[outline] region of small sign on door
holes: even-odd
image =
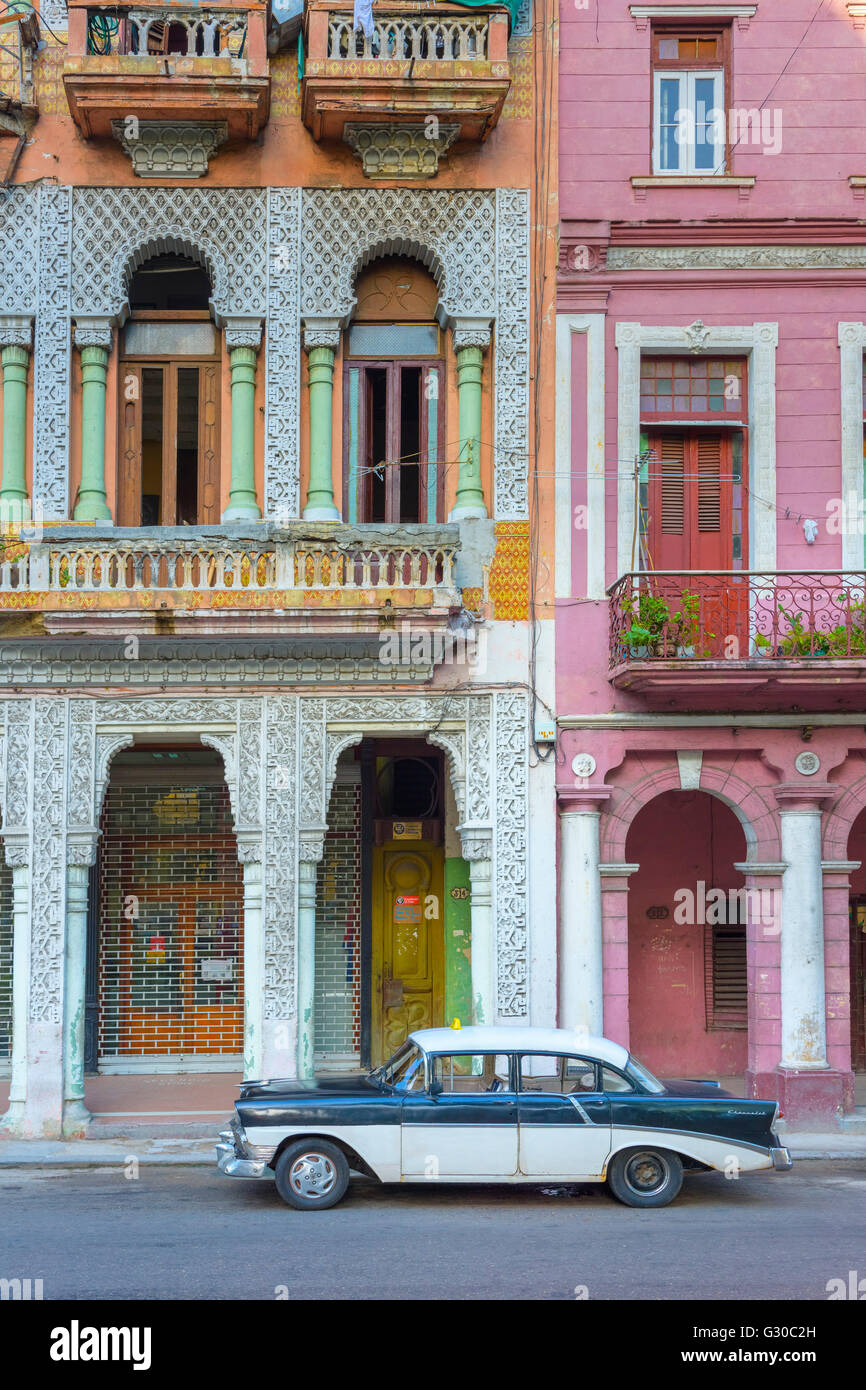
[[[201,981],[206,982],[230,982],[233,977],[233,958],[219,959],[215,958],[201,960]]]
[[[422,840],[423,824],[421,821],[410,821],[408,822],[393,822],[392,834],[394,840]]]

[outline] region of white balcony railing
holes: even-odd
[[[0,593],[136,593],[157,590],[262,592],[287,589],[318,590],[452,589],[456,544],[352,543],[342,546],[302,539],[270,542],[257,546],[187,540],[150,542],[146,539],[109,541],[51,542],[15,547],[22,553],[0,560]]]
[[[417,59],[427,61],[487,60],[488,19],[452,18],[435,20],[419,15],[409,16],[393,15],[374,19],[372,35],[368,36],[361,31],[354,31],[352,16],[332,13],[328,26],[328,59],[371,59],[388,60]]]
[[[113,8],[88,10],[88,53],[105,54],[113,51],[123,56],[140,57],[178,56],[193,57],[241,56],[245,45],[247,30],[247,16],[245,12],[215,9],[179,11],[156,8],[132,9],[121,19]]]

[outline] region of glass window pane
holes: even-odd
[[[699,171],[714,171],[717,161],[715,126],[715,97],[717,85],[715,78],[695,78],[695,168]]]
[[[367,357],[422,356],[439,355],[439,330],[437,324],[353,324],[349,330],[349,351],[351,355]]]
[[[663,78],[659,85],[659,157],[661,171],[677,171],[680,166],[680,147],[678,139],[679,130],[677,120],[680,103],[680,78]]]
[[[217,350],[214,325],[209,322],[179,322],[132,322],[125,327],[124,347],[127,355],[144,356],[182,355],[195,356],[213,356]]]
[[[461,1054],[435,1057],[432,1060],[434,1080],[440,1082],[445,1093],[479,1094],[488,1092],[492,1093],[510,1089],[509,1058],[504,1054]]]

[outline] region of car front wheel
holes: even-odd
[[[286,1203],[300,1210],[323,1210],[331,1207],[341,1200],[347,1189],[349,1178],[349,1165],[342,1151],[330,1142],[310,1139],[298,1141],[290,1145],[280,1154],[275,1167],[276,1188]]]
[[[682,1162],[677,1154],[666,1149],[628,1149],[616,1154],[609,1164],[607,1179],[611,1191],[618,1200],[633,1207],[661,1207],[673,1201],[681,1189],[683,1176]]]

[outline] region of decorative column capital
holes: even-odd
[[[80,315],[75,318],[74,339],[77,348],[97,347],[110,351],[113,341],[113,323],[111,317],[90,315]]]
[[[838,795],[839,788],[827,783],[807,783],[785,783],[774,787],[774,793],[782,814],[786,812],[798,812],[819,815],[828,801]]]
[[[0,348],[13,347],[25,348],[29,351],[32,345],[32,319],[30,315],[0,314]]]
[[[68,829],[66,845],[67,867],[80,867],[89,868],[96,862],[97,850],[100,833],[98,827],[78,827]]]
[[[491,338],[491,319],[483,317],[457,316],[450,319],[450,324],[454,349],[458,352],[466,348],[478,348],[484,350],[489,347]]]
[[[30,862],[30,836],[26,830],[13,830],[6,830],[2,835],[6,865],[11,868],[22,868],[28,866]]]
[[[613,789],[602,784],[588,784],[583,787],[557,787],[557,797],[560,817],[572,814],[600,813],[613,795]]]
[[[237,826],[235,830],[238,860],[242,865],[261,863],[263,858],[263,837],[261,828]]]
[[[261,316],[251,315],[228,315],[222,317],[222,324],[224,331],[226,345],[229,350],[237,348],[252,348],[257,352],[261,345],[263,322]]]
[[[316,348],[326,347],[335,350],[339,347],[342,328],[340,319],[331,317],[316,317],[306,316],[304,320],[304,348],[308,353]]]
[[[324,855],[324,839],[328,826],[304,827],[299,830],[299,859],[302,864],[308,864],[317,865]]]
[[[461,840],[462,857],[470,863],[491,859],[493,850],[492,828],[488,826],[465,824],[457,827]]]

